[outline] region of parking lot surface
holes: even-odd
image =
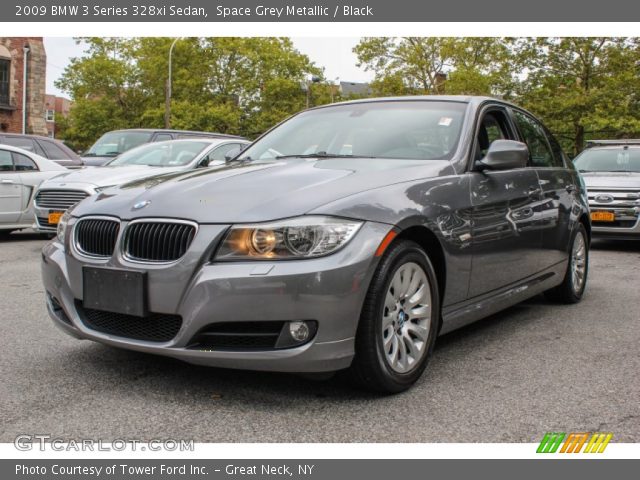
[[[355,390],[340,376],[324,383],[287,375],[224,370],[193,366],[170,359],[115,349],[91,342],[74,340],[56,329],[46,314],[40,276],[40,250],[46,241],[32,233],[19,233],[0,241],[0,316],[2,323],[0,410],[0,442],[10,442],[21,433],[47,434],[68,439],[192,439],[199,442],[539,442],[545,431],[612,431],[617,442],[640,442],[640,243],[595,243],[592,251],[588,290],[582,303],[572,306],[554,305],[539,297],[439,339],[429,369],[411,391],[395,396],[381,397]]]

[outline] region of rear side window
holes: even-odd
[[[7,172],[14,171],[13,162],[11,152],[4,150],[0,150],[0,172]]]
[[[4,144],[24,149],[25,150],[30,151],[35,153],[36,151],[35,143],[31,138],[14,137],[8,136],[3,139]]]
[[[43,141],[39,142],[43,149],[46,157],[52,160],[62,160],[70,158],[62,149],[53,142]]]
[[[154,142],[167,141],[172,140],[172,138],[173,138],[171,134],[163,133],[159,133],[158,135],[157,133],[153,140]]]
[[[515,120],[519,129],[530,152],[530,164],[534,167],[559,167],[563,166],[561,157],[557,159],[553,152],[543,126],[531,117],[519,111],[514,111]]]
[[[22,154],[14,152],[13,154],[15,169],[17,171],[23,172],[28,171],[37,171],[38,168],[34,161]]]
[[[565,155],[560,145],[554,137],[554,136],[547,132],[547,136],[554,156],[555,164],[554,166],[565,167]]]

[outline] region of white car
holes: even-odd
[[[226,155],[234,151],[239,154],[240,149],[249,144],[247,140],[236,138],[207,138],[203,137],[150,143],[134,148],[123,153],[104,166],[92,167],[72,171],[42,184],[35,196],[34,211],[37,230],[44,233],[56,233],[58,220],[66,210],[78,202],[107,188],[159,175],[224,164]]]
[[[0,234],[7,234],[15,230],[33,227],[33,203],[34,193],[41,182],[66,172],[68,169],[37,154],[18,148],[0,144]]]

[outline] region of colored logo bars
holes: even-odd
[[[608,444],[613,437],[613,433],[571,433],[567,434],[563,432],[561,433],[546,433],[543,438],[537,449],[536,453],[580,453],[583,448],[582,453],[603,453]],[[558,452],[561,443],[562,446]]]

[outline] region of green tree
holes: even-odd
[[[511,52],[508,39],[471,37],[466,38],[436,37],[404,37],[400,38],[378,37],[368,37],[362,39],[354,49],[360,67],[373,72],[375,76],[372,86],[373,94],[396,95],[419,94],[508,94],[513,83],[512,72]]]
[[[640,133],[640,114],[638,93],[640,86],[638,45],[634,40],[623,38],[553,38],[519,39],[515,44],[521,63],[527,65],[528,73],[518,87],[518,100],[525,107],[540,116],[561,140],[569,153],[576,154],[583,150],[586,138],[595,136],[616,138]]]
[[[255,136],[272,124],[305,107],[304,81],[313,75],[321,77],[322,71],[296,50],[288,38],[193,38],[180,38],[174,46],[172,66],[172,127]],[[174,39],[158,37],[144,38],[92,38],[78,39],[88,47],[82,57],[73,59],[55,85],[69,94],[74,102],[65,130],[65,140],[86,148],[103,132],[117,128],[148,127],[160,128],[164,125],[164,110],[169,48]],[[326,101],[318,95],[314,104]]]

